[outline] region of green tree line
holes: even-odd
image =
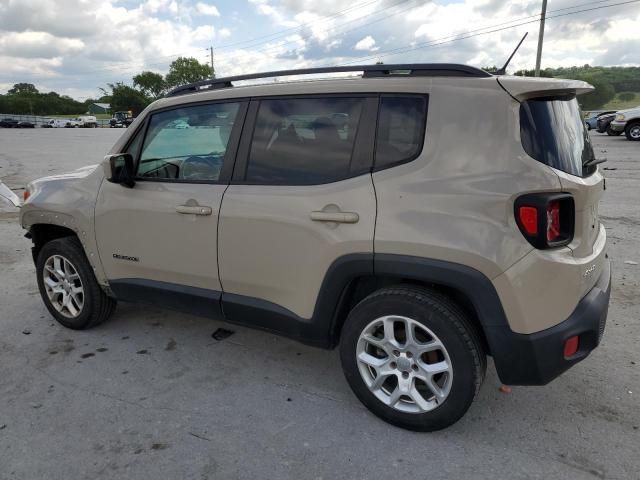
[[[179,57],[171,63],[168,74],[164,76],[156,72],[144,71],[132,77],[132,86],[119,82],[112,84],[107,84],[106,88],[101,88],[103,95],[98,98],[91,98],[81,102],[55,92],[40,93],[32,83],[17,83],[5,94],[0,96],[0,112],[16,114],[49,115],[70,115],[81,114],[87,111],[90,104],[95,103],[109,103],[112,111],[131,110],[136,115],[152,102],[162,96],[172,88],[185,84],[211,78],[213,73],[209,65],[199,63],[196,58]]]
[[[602,67],[585,65],[579,66],[541,69],[541,76],[546,77],[584,80],[594,86],[595,90],[580,97],[580,102],[584,110],[588,110],[600,108],[612,100],[618,95],[619,100],[630,101],[637,97],[636,92],[640,92],[640,67]],[[514,75],[534,76],[534,70],[520,70]]]

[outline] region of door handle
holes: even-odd
[[[212,208],[207,206],[193,205],[180,205],[176,207],[176,212],[183,214],[187,214],[202,215],[207,216],[212,214]]]
[[[346,223],[353,224],[359,222],[359,215],[354,212],[345,212],[339,211],[335,212],[327,211],[312,211],[310,215],[311,220],[315,221],[324,222]]]

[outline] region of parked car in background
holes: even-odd
[[[623,132],[617,132],[612,130],[610,126],[611,123],[617,114],[613,113],[604,115],[598,117],[597,122],[597,131],[600,133],[606,133],[611,136],[616,136],[621,134]]]
[[[597,121],[599,117],[605,115],[615,113],[615,111],[592,111],[587,113],[585,117],[585,125],[588,130],[595,129],[597,128]]]
[[[5,118],[1,120],[0,121],[0,127],[3,128],[17,128],[18,122],[18,121],[12,118]]]
[[[59,118],[55,118],[57,119],[50,119],[47,123],[45,128],[66,128],[70,126],[70,122],[69,119]]]
[[[80,116],[71,120],[74,126],[82,128],[96,128],[98,125],[96,117],[88,115],[86,116]]]
[[[610,125],[611,129],[618,134],[624,132],[628,140],[636,141],[640,141],[640,106],[635,108],[618,111]]]
[[[52,128],[52,126],[50,122],[53,120],[51,119],[48,118],[44,119],[42,124],[41,124],[40,128]]]
[[[133,122],[134,118],[131,111],[118,111],[113,113],[112,117],[110,120],[110,128],[126,128]]]
[[[21,121],[17,123],[17,128],[35,128],[35,124],[31,122],[27,121]]]

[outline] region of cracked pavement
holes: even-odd
[[[514,387],[511,394],[503,394],[491,362],[479,397],[463,419],[447,430],[427,435],[404,431],[379,421],[357,401],[343,378],[337,351],[316,350],[276,336],[197,317],[130,304],[120,304],[110,321],[92,330],[78,332],[65,329],[52,320],[39,297],[27,239],[23,238],[14,208],[0,208],[0,479],[161,479],[291,478],[334,479],[386,478],[625,479],[640,478],[640,350],[636,344],[640,334],[640,266],[623,262],[640,260],[640,143],[593,133],[597,156],[607,156],[607,190],[599,212],[608,232],[614,280],[607,328],[601,345],[590,357],[545,387]],[[28,180],[98,162],[122,132],[118,130],[0,130],[0,179],[19,193]],[[220,327],[235,330],[235,334],[218,342],[210,335]]]

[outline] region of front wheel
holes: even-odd
[[[625,134],[628,140],[635,141],[640,141],[640,122],[634,122],[628,124],[625,129]]]
[[[107,296],[97,283],[92,269],[77,238],[73,237],[65,237],[47,242],[39,252],[36,264],[38,288],[45,305],[53,317],[63,326],[73,329],[85,329],[98,325],[107,319],[112,313],[116,304],[115,300]]]
[[[342,332],[340,347],[340,355],[346,379],[360,401],[383,420],[400,427],[418,431],[433,431],[449,427],[463,416],[477,395],[486,371],[486,355],[477,333],[465,312],[447,297],[435,291],[409,286],[398,286],[377,291],[358,304],[349,315]]]

